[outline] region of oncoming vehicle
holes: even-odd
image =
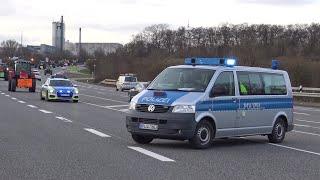
[[[59,78],[48,78],[47,80],[42,87],[40,91],[40,99],[48,101],[55,100],[71,101],[75,102],[75,103],[79,101],[79,92],[78,88],[74,85],[72,83],[69,79]]]
[[[137,77],[133,74],[123,74],[125,75],[120,75],[116,83],[116,91],[130,90],[130,89],[134,88],[137,84]]]
[[[281,143],[285,137],[285,133],[293,129],[293,100],[290,80],[287,72],[280,70],[276,70],[276,61],[273,62],[273,69],[265,68],[235,66],[236,62],[234,59],[216,58],[187,58],[184,65],[175,66],[169,67],[159,74],[147,89],[138,94],[131,100],[128,113],[126,119],[126,127],[131,134],[134,141],[144,144],[149,143],[155,138],[183,140],[188,140],[193,147],[198,148],[208,148],[213,142],[213,138],[222,138],[236,136],[266,135],[271,143]]]
[[[51,66],[47,67],[44,71],[44,75],[48,75],[46,74],[52,75],[52,69],[49,67]]]
[[[41,76],[39,70],[35,69],[32,69],[32,73],[34,74],[36,79],[39,81],[41,81]]]
[[[129,100],[130,102],[132,98],[139,93],[145,89],[146,89],[149,84],[148,82],[138,82],[136,86],[128,91]]]
[[[8,91],[12,91],[15,92],[17,87],[20,88],[25,88],[29,89],[29,92],[35,92],[36,88],[36,80],[34,75],[31,71],[31,65],[29,61],[21,60],[16,60],[14,64],[14,68],[13,70],[9,70],[8,75]]]

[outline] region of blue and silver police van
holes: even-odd
[[[173,66],[165,69],[156,77],[146,90],[142,91],[131,100],[128,113],[126,119],[126,125],[127,129],[132,135],[133,140],[142,144],[150,143],[154,138],[180,140],[188,140],[193,147],[198,148],[208,148],[212,143],[214,138],[222,138],[238,136],[266,135],[271,143],[279,143],[283,141],[287,132],[293,130],[293,99],[291,85],[289,77],[286,71],[278,70],[278,61],[273,61],[272,68],[267,68],[236,66],[236,60],[225,58],[186,58],[184,65]]]

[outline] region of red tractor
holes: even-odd
[[[36,88],[36,82],[35,75],[32,73],[31,68],[31,64],[29,61],[21,60],[16,60],[14,64],[14,69],[9,71],[8,78],[8,91],[10,91],[15,92],[17,87],[20,88],[28,88],[29,90],[29,92],[35,92]]]

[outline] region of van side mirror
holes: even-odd
[[[211,91],[209,96],[212,97],[216,97],[223,96],[227,95],[227,90],[225,86],[221,85],[214,85],[214,86]]]

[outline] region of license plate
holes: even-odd
[[[154,130],[158,130],[158,125],[152,124],[146,124],[140,123],[139,126],[140,129]]]
[[[67,94],[62,94],[59,96],[68,97],[71,95]]]

